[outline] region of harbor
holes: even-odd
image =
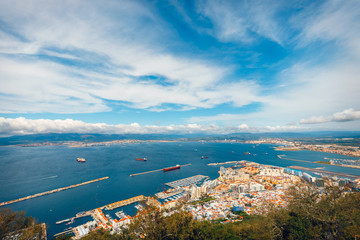
[[[50,190],[102,177],[109,176],[107,180],[56,194],[41,197],[8,205],[3,207],[15,207],[25,211],[39,219],[43,219],[48,223],[49,229],[48,233],[50,238],[56,234],[93,220],[91,214],[80,218],[76,218],[73,224],[66,225],[72,218],[95,208],[100,208],[111,203],[141,195],[147,196],[162,192],[157,195],[162,205],[178,198],[184,198],[192,193],[178,190],[172,192],[166,184],[178,180],[193,176],[200,175],[209,176],[211,180],[217,178],[220,166],[226,167],[234,167],[228,162],[234,162],[234,165],[242,165],[243,152],[250,151],[257,154],[257,158],[251,155],[248,160],[254,159],[257,163],[285,167],[294,165],[312,168],[325,166],[326,170],[349,173],[355,175],[360,175],[360,170],[335,166],[321,165],[313,163],[299,162],[294,162],[286,160],[280,160],[276,155],[287,154],[284,158],[299,159],[311,161],[322,161],[325,157],[334,159],[342,158],[336,155],[314,152],[299,151],[288,153],[275,152],[270,145],[262,145],[252,150],[249,144],[238,145],[234,148],[234,144],[214,143],[187,143],[180,147],[177,143],[143,143],[145,144],[115,145],[111,147],[91,148],[63,148],[59,147],[53,148],[19,148],[18,155],[23,154],[28,158],[36,154],[39,159],[43,159],[40,166],[32,164],[28,161],[24,161],[22,156],[14,159],[20,163],[29,171],[23,172],[21,178],[9,173],[9,169],[17,169],[15,163],[4,165],[4,170],[0,181],[2,189],[2,198],[0,202],[4,202],[33,194]],[[121,219],[114,214],[122,209],[127,215],[135,216],[136,210],[135,205],[143,202],[139,202],[111,210],[103,210],[105,215],[110,214],[113,219]],[[178,170],[163,172],[162,168],[174,166],[177,164],[184,165],[189,163],[193,165],[182,167]],[[130,177],[130,174],[150,171],[160,168],[159,172]],[[83,157],[88,161],[84,164],[76,163],[76,157]],[[147,157],[147,162],[135,161],[136,157]],[[24,193],[23,188],[33,189],[32,192]],[[200,156],[209,156],[208,160],[201,160]],[[70,219],[60,224],[55,223],[64,219]],[[207,166],[211,163],[220,163],[216,166]],[[57,179],[49,178],[42,178],[57,175]],[[64,206],[64,199],[70,204]],[[268,151],[267,156],[261,154]],[[58,185],[50,185],[56,181]],[[11,152],[18,149],[10,148]],[[45,170],[51,167],[51,172]],[[48,158],[51,153],[53,159]],[[165,186],[167,192],[163,192]],[[98,161],[92,159],[103,159]],[[230,153],[235,150],[235,154]]]
[[[138,173],[130,174],[130,177],[140,175],[151,173],[156,172],[163,171],[165,171],[163,170],[167,168],[163,168],[154,170],[143,172]],[[190,162],[189,164],[179,165],[180,167],[192,165],[191,164]]]
[[[50,194],[66,190],[77,187],[92,183],[108,179],[110,177],[104,177],[100,178],[85,182],[69,186],[56,189],[40,193],[35,194],[25,197],[20,198],[13,200],[0,203],[0,206],[3,206],[22,201]]]

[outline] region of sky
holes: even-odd
[[[335,131],[360,131],[360,0],[277,1],[207,0],[187,1],[165,0],[119,0],[115,1],[79,0],[50,1],[42,0],[1,0],[0,8],[0,136],[54,132],[59,133],[150,133],[181,134],[194,133],[221,134],[247,132],[270,132]]]

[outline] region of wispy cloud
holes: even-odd
[[[347,109],[341,112],[336,113],[331,116],[325,116],[327,117],[321,116],[314,116],[308,119],[301,119],[300,122],[302,124],[314,124],[330,122],[344,122],[351,121],[360,120],[360,110],[355,110],[351,108],[349,109]]]
[[[284,39],[285,34],[276,19],[277,12],[280,8],[285,6],[286,2],[277,2],[267,3],[263,1],[221,1],[221,4],[219,1],[207,0],[208,1],[203,1],[198,4],[198,11],[210,20],[214,24],[213,35],[220,40],[226,42],[243,42],[247,43],[257,41],[258,36],[264,37],[281,44]]]

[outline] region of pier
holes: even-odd
[[[345,173],[334,172],[320,169],[309,168],[305,167],[297,166],[289,166],[288,168],[299,170],[305,171],[309,171],[317,173],[321,173],[324,174],[337,176],[349,178],[360,178],[360,176],[354,175],[349,174]]]
[[[128,205],[137,202],[142,201],[148,199],[145,196],[141,195],[139,196],[138,196],[128,199],[116,202],[106,205],[105,204],[105,209],[108,210],[113,210],[113,209]]]
[[[77,187],[92,183],[104,180],[110,178],[108,177],[102,177],[104,178],[100,178],[85,182],[69,186],[56,189],[40,193],[35,194],[25,197],[20,198],[13,200],[0,203],[0,207],[3,206],[18,202],[34,198],[50,194],[66,190]]]
[[[130,177],[138,175],[141,175],[155,172],[162,171],[163,171],[163,168],[160,169],[149,171],[139,173],[131,174],[130,173]],[[189,163],[189,164],[181,165],[181,167],[186,166],[192,165]]]

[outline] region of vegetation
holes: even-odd
[[[147,212],[135,218],[127,230],[118,235],[111,235],[107,232],[101,230],[89,235],[84,239],[138,239],[140,238],[149,239],[252,239],[354,239],[360,236],[360,192],[346,193],[341,189],[337,187],[328,187],[321,194],[316,187],[311,186],[301,187],[297,186],[290,189],[288,193],[290,198],[288,208],[274,209],[266,216],[260,216],[256,215],[244,216],[243,221],[225,224],[218,221],[197,221],[187,212],[179,210],[178,212],[168,217],[164,217],[162,213],[154,208],[149,208]]]
[[[206,202],[208,202],[214,200],[214,198],[212,197],[207,197],[200,199],[200,200],[192,202],[191,204],[193,205],[202,204]]]
[[[22,240],[29,239],[42,239],[42,226],[38,225],[34,218],[26,216],[24,212],[15,212],[10,209],[6,208],[0,208],[0,239],[11,239],[10,236],[16,236],[16,239]]]

